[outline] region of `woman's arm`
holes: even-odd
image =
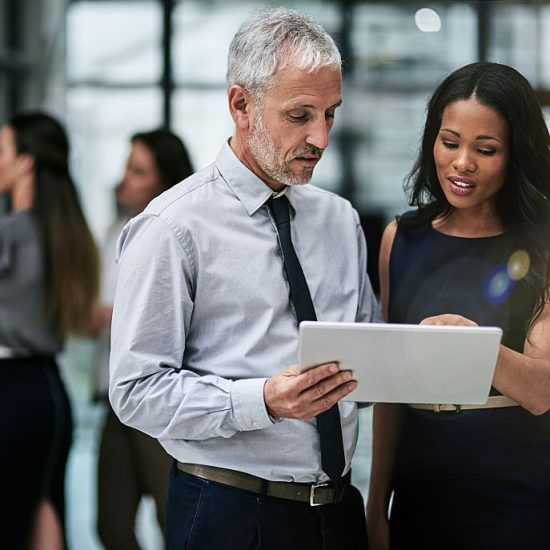
[[[389,534],[388,513],[396,450],[400,434],[402,414],[404,405],[379,403],[374,406],[373,419],[373,441],[371,470],[366,514],[369,543],[369,550],[384,550],[389,549]]]
[[[380,291],[380,298],[383,317],[387,322],[388,316],[389,290],[390,286],[389,275],[389,264],[391,252],[397,228],[397,224],[395,220],[392,220],[386,227],[382,236],[380,248],[378,265],[379,269]]]
[[[545,414],[550,408],[550,304],[547,297],[544,309],[531,327],[525,341],[523,353],[519,353],[501,345],[493,380],[493,386],[505,395],[509,396],[534,415]]]
[[[369,549],[389,549],[388,507],[390,498],[395,452],[399,438],[402,412],[402,405],[380,403],[374,406],[373,419],[373,443],[371,471],[367,504],[367,521],[369,536]],[[380,251],[379,264],[382,309],[384,317],[387,321],[388,315],[389,287],[389,259],[397,227],[396,222],[392,221],[387,227],[383,234]]]

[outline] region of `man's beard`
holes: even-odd
[[[315,167],[305,168],[298,172],[294,172],[285,161],[282,151],[281,143],[273,137],[267,129],[265,125],[260,111],[258,111],[255,117],[249,137],[248,144],[252,155],[257,163],[267,176],[280,183],[286,185],[300,185],[307,184],[311,179]],[[323,150],[311,145],[305,145],[303,148],[293,153],[293,159],[306,155],[314,155],[321,158]]]

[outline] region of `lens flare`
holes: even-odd
[[[510,277],[508,273],[506,264],[501,264],[489,274],[486,280],[485,289],[485,296],[488,301],[493,304],[499,304],[505,301],[509,296],[515,284],[515,280]]]
[[[507,272],[510,278],[517,281],[525,277],[528,272],[530,265],[530,258],[528,253],[524,250],[516,250],[510,257],[507,263]]]

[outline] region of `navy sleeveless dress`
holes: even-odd
[[[392,548],[534,550],[550,549],[550,414],[534,416],[521,407],[469,410],[458,413],[438,413],[405,407],[401,435],[396,457],[390,523]],[[536,295],[521,278],[521,266],[506,270],[510,258],[521,260],[504,235],[484,238],[462,238],[445,235],[426,225],[405,231],[398,228],[390,257],[390,291],[388,317],[392,323],[417,323],[426,317],[444,313],[460,314],[485,326],[499,326],[504,330],[502,344],[521,352]]]

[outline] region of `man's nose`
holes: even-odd
[[[329,139],[330,127],[326,120],[320,120],[316,121],[310,126],[308,135],[306,139],[307,143],[316,147],[323,150],[327,147],[329,143]]]

